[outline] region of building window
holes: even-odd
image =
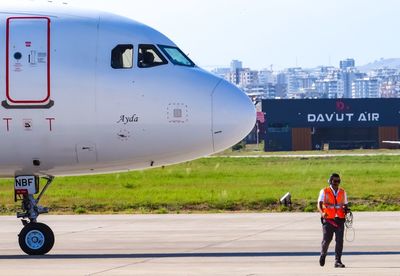
[[[272,123],[268,125],[268,132],[271,133],[284,133],[289,132],[290,129],[288,124],[282,123]]]
[[[111,55],[111,67],[115,69],[129,69],[133,67],[133,45],[129,44],[125,44],[127,45],[118,45],[112,50]]]
[[[138,60],[138,67],[143,68],[148,68],[163,65],[168,63],[166,59],[158,50],[154,45],[149,45],[141,44],[139,45]]]

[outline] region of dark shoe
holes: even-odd
[[[319,262],[319,263],[322,268],[325,264],[325,261],[326,255],[320,255]]]
[[[345,268],[345,266],[342,262],[341,264],[341,261],[336,261],[334,267],[337,268]]]

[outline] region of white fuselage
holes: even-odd
[[[255,111],[251,102],[245,94],[229,83],[197,67],[175,65],[171,61],[161,66],[142,68],[138,66],[138,44],[176,46],[173,42],[160,33],[144,25],[125,18],[105,13],[83,11],[64,8],[44,8],[33,6],[19,7],[2,7],[0,15],[0,55],[0,125],[0,177],[29,174],[43,174],[60,175],[98,173],[139,169],[182,162],[221,151],[239,141],[254,127]],[[118,45],[133,45],[133,68],[115,69],[111,66],[111,52]]]

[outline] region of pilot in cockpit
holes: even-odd
[[[144,68],[149,67],[155,66],[154,65],[154,58],[155,60],[154,54],[146,50],[142,49],[142,53],[139,54],[139,63],[140,67]]]

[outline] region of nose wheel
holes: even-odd
[[[49,252],[52,248],[55,240],[53,231],[46,224],[40,223],[31,222],[24,226],[19,235],[19,243],[20,247],[26,254],[31,255],[43,255]]]
[[[43,255],[49,252],[53,247],[55,240],[54,234],[50,227],[45,224],[36,222],[39,214],[48,213],[48,209],[38,205],[41,198],[55,177],[49,176],[44,177],[47,181],[46,185],[45,185],[37,198],[34,196],[39,193],[39,177],[35,176],[17,176],[15,179],[15,185],[14,189],[15,193],[15,201],[22,201],[22,207],[21,205],[22,212],[17,212],[17,217],[22,218],[22,222],[24,226],[19,235],[18,241],[21,249],[28,255]]]

